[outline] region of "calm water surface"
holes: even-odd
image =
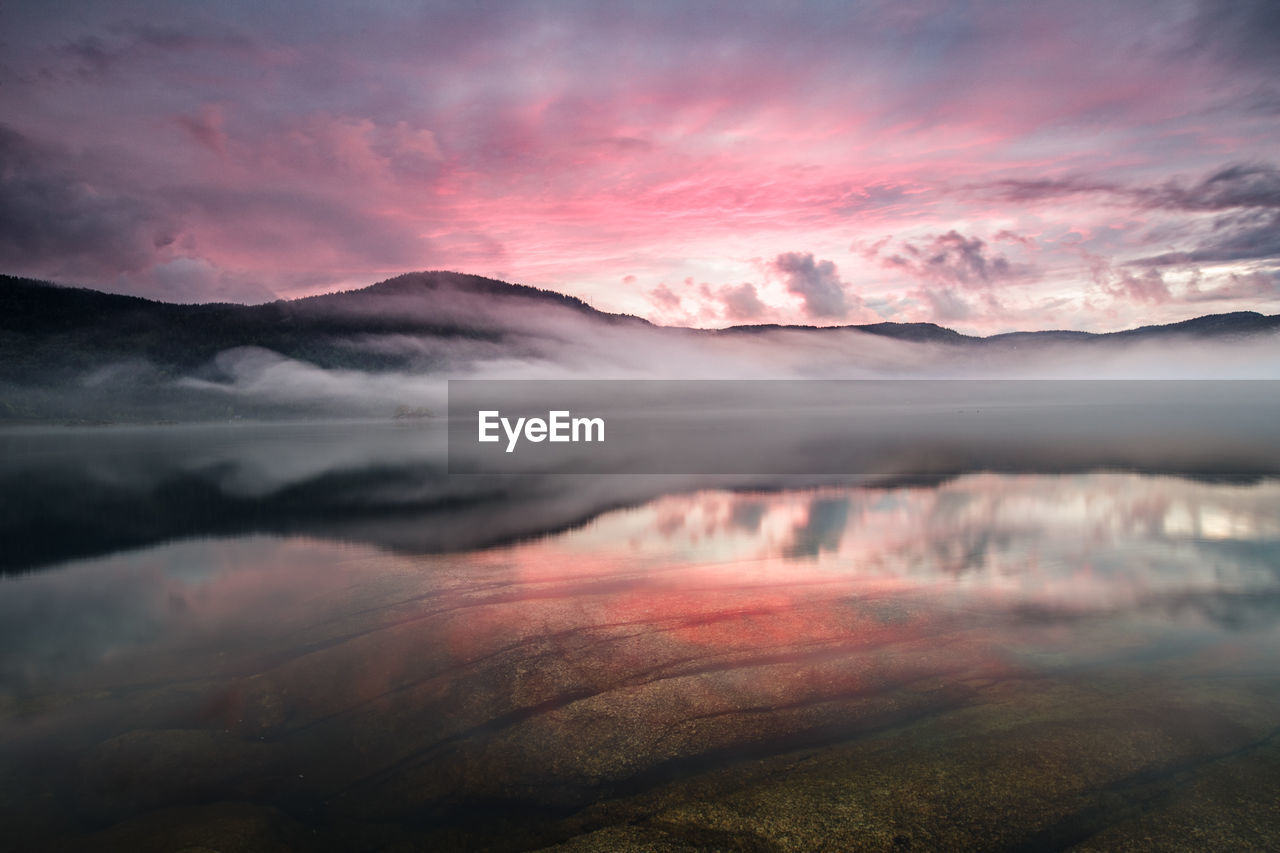
[[[501,494],[471,516],[436,496],[408,502],[402,480],[362,479],[364,497],[397,491],[400,510],[286,512],[288,495],[335,479],[331,470],[250,485],[207,459],[184,470],[215,471],[223,488],[171,494],[225,515],[230,495],[252,501],[260,516],[191,536],[165,530],[0,577],[0,821],[18,849],[219,850],[836,850],[1277,849],[1280,845],[1280,479],[1214,480],[1137,473],[964,473],[932,482],[723,489],[692,484],[615,494],[575,480],[533,502],[567,507],[547,534],[472,547],[457,527],[503,519]],[[113,472],[96,486],[122,505],[175,488],[173,476],[128,478]],[[44,519],[46,531],[72,529],[93,507],[84,484],[62,490],[66,517]]]

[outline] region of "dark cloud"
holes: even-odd
[[[1109,196],[1112,201],[1139,209],[1178,214],[1216,213],[1206,228],[1200,219],[1188,219],[1174,230],[1193,236],[1194,248],[1136,259],[1130,264],[1148,267],[1280,258],[1280,169],[1269,163],[1236,163],[1225,166],[1194,182],[1175,178],[1158,185],[1145,187],[1125,186],[1075,177],[1056,179],[999,181],[984,188],[1006,202],[1036,202],[1087,194]],[[1144,301],[1157,294],[1148,280],[1140,276],[1125,289]]]
[[[976,187],[979,191],[994,194],[998,200],[1023,203],[1055,200],[1082,195],[1112,196],[1114,201],[1140,207],[1191,212],[1225,210],[1235,208],[1280,208],[1280,169],[1269,163],[1239,163],[1228,165],[1193,183],[1173,179],[1157,186],[1137,187],[1073,176],[1051,179],[1003,180]]]
[[[1168,253],[1137,259],[1132,264],[1146,266],[1159,266],[1194,263],[1209,263],[1280,258],[1280,211],[1252,210],[1241,210],[1215,218],[1208,234],[1201,238],[1197,247],[1189,251]]]
[[[119,48],[110,45],[102,38],[95,35],[82,37],[68,44],[65,49],[66,55],[76,62],[79,72],[86,74],[100,75],[111,69],[120,58]]]
[[[0,125],[0,262],[5,269],[30,275],[98,280],[145,269],[152,263],[158,250],[172,241],[177,229],[171,213],[155,200],[145,201],[119,192],[94,180],[92,176],[76,174],[70,158],[54,147],[41,145],[6,127]]]
[[[194,140],[220,156],[226,156],[226,137],[222,127],[223,123],[221,111],[214,107],[206,107],[197,115],[179,115],[176,120],[179,126]]]
[[[1280,209],[1280,170],[1269,164],[1235,164],[1225,167],[1191,186],[1173,180],[1157,188],[1132,191],[1136,201],[1150,207],[1187,211],[1221,211],[1235,208]]]
[[[989,287],[1015,277],[1016,272],[1012,263],[1002,255],[990,252],[982,238],[966,237],[954,230],[920,241],[900,241],[898,253],[879,257],[885,267],[904,271],[918,279],[971,288]]]
[[[198,247],[184,228],[193,221],[205,221],[216,241],[231,235],[240,250],[258,248],[265,253],[296,242],[308,247],[318,242],[366,259],[390,257],[407,265],[420,259],[421,240],[342,205],[296,195],[201,188],[151,193],[144,201],[116,187],[109,177],[85,170],[84,162],[58,147],[40,143],[0,125],[0,270],[72,283],[84,283],[155,298],[189,302],[215,300],[258,302],[273,298],[275,293],[252,274],[221,269],[198,257]]]
[[[61,51],[80,75],[96,77],[122,69],[132,62],[149,60],[165,56],[188,57],[198,50],[237,54],[242,59],[257,53],[259,49],[252,39],[241,33],[224,29],[216,30],[188,28],[184,26],[147,24],[112,27],[110,33],[85,35],[67,43]]]
[[[1280,71],[1280,4],[1272,0],[1202,0],[1191,24],[1192,37],[1194,45],[1228,64],[1266,71]]]
[[[773,268],[784,277],[789,292],[802,296],[805,313],[811,318],[845,318],[851,308],[844,285],[838,275],[836,265],[828,260],[817,261],[812,253],[790,252],[779,254],[772,263]]]
[[[985,194],[993,194],[998,200],[1022,203],[1045,201],[1080,195],[1106,193],[1120,193],[1124,190],[1117,185],[1093,180],[1078,176],[1069,176],[1064,178],[1044,179],[1008,179],[973,187]]]

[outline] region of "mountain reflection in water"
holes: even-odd
[[[663,495],[556,534],[504,546],[444,554],[409,554],[306,536],[252,534],[164,543],[0,580],[0,820],[26,848],[163,850],[199,845],[216,849],[783,849],[1239,849],[1280,844],[1280,663],[1280,481],[1214,482],[1130,473],[972,474],[929,485],[839,486],[773,491],[700,490]]]

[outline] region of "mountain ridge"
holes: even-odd
[[[975,337],[931,323],[883,323],[826,327],[768,324],[712,329],[659,326],[639,317],[604,312],[573,296],[478,276],[438,271],[397,275],[364,288],[255,305],[222,303],[180,304],[0,275],[0,421],[126,422],[386,416],[439,409],[442,381],[449,378],[774,378],[960,376],[1021,375],[1097,377],[1099,368],[1114,376],[1119,348],[1158,340],[1159,353],[1146,352],[1138,375],[1204,375],[1198,344],[1245,341],[1280,330],[1280,317],[1241,311],[1109,333],[1046,331]],[[1256,366],[1255,357],[1219,346],[1224,357]],[[1212,376],[1223,376],[1220,359],[1207,368]]]
[[[132,295],[111,293],[84,286],[0,274],[0,325],[13,327],[12,318],[34,316],[12,300],[12,286],[59,294],[47,301],[68,307],[74,298],[110,313],[118,313],[132,307],[160,311],[186,309],[206,314],[221,311],[243,311],[247,315],[270,308],[342,305],[363,298],[418,296],[453,291],[485,296],[526,298],[557,305],[609,322],[633,323],[654,328],[713,334],[747,334],[771,331],[829,332],[851,330],[908,341],[957,342],[1090,339],[1181,332],[1196,334],[1231,334],[1280,328],[1280,314],[1266,315],[1252,310],[1203,315],[1171,323],[1146,325],[1106,332],[1060,329],[1004,332],[990,335],[971,335],[932,322],[849,324],[822,326],[803,324],[744,324],[708,329],[679,326],[662,326],[635,315],[602,311],[579,298],[551,290],[476,275],[442,270],[404,273],[364,287],[252,305],[225,302],[176,303]]]

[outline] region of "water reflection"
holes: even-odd
[[[803,574],[857,583],[892,580],[909,589],[955,581],[946,594],[1014,605],[1077,610],[1129,608],[1144,601],[1205,593],[1273,591],[1280,568],[1280,480],[1251,484],[1207,484],[1176,478],[1110,474],[1053,477],[970,475],[932,487],[838,489],[772,494],[709,492],[660,498],[635,511],[604,516],[579,533],[556,540],[559,546],[660,561],[729,562],[740,573],[745,563],[777,582]]]
[[[834,412],[823,440],[877,459],[854,474],[823,473],[726,474],[600,475],[555,472],[450,476],[447,472],[445,424],[436,421],[214,425],[65,430],[50,428],[0,431],[0,574],[39,570],[69,561],[202,536],[287,535],[366,543],[408,554],[463,552],[568,530],[614,508],[639,506],[663,495],[717,489],[769,491],[942,483],[980,470],[1016,474],[1084,474],[1104,470],[1254,482],[1277,473],[1280,437],[1255,410],[1235,432],[1218,430],[1232,411],[1183,401],[1182,405],[1213,412],[1213,429],[1183,422],[1184,435],[1152,441],[1152,421],[1168,414],[1146,412],[1141,430],[1117,416],[1090,419],[1088,430],[1059,441],[1015,421],[999,431],[967,425],[963,443],[936,422],[927,441],[916,433],[938,417],[899,412],[891,424],[862,424],[861,430],[897,436],[900,447],[891,453],[844,424],[866,416]],[[795,554],[823,550],[848,519],[838,492],[813,510],[811,525],[792,546]],[[1191,525],[1207,537],[1230,529],[1230,520],[1199,516],[1169,519],[1169,525]],[[771,463],[785,473],[796,454],[812,456],[815,447],[778,440]],[[739,437],[718,429],[700,436],[723,453],[747,453]],[[628,470],[643,470],[643,458],[627,454]],[[744,521],[756,510],[743,503]]]
[[[1168,477],[1102,473],[1058,476],[970,474],[933,486],[833,487],[775,492],[708,490],[663,496],[538,541],[449,555],[399,556],[365,545],[266,535],[175,542],[0,581],[0,817],[19,841],[140,850],[227,843],[228,826],[258,847],[382,850],[417,846],[596,849],[667,845],[812,849],[1063,847],[1076,838],[1149,839],[1191,820],[1220,849],[1243,837],[1274,839],[1280,827],[1239,813],[1277,795],[1276,701],[1280,696],[1280,482],[1211,483]],[[1230,778],[1254,780],[1247,792],[1230,789]]]

